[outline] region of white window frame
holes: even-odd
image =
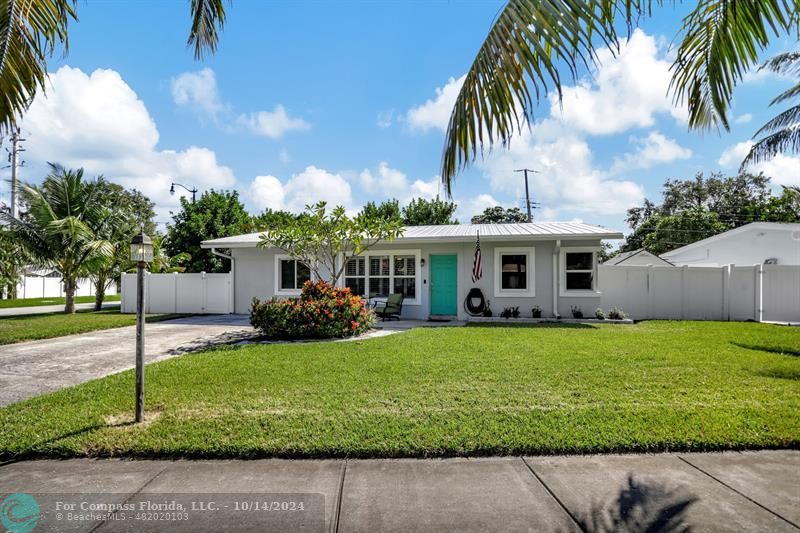
[[[301,293],[301,289],[296,289],[286,290],[281,288],[280,277],[281,272],[280,265],[280,261],[290,261],[303,262],[298,259],[292,257],[286,254],[276,254],[274,260],[274,294],[278,296],[299,296]],[[297,280],[297,276],[296,265],[295,268],[295,284]],[[313,273],[311,273],[311,279],[313,279]]]
[[[598,289],[598,255],[601,250],[601,247],[584,246],[582,247],[561,247],[559,257],[559,294],[563,297],[598,297],[602,294]],[[566,283],[567,270],[566,253],[588,253],[592,252],[592,280],[593,290],[567,290]],[[589,270],[577,270],[573,272],[589,272]]]
[[[415,260],[415,277],[416,297],[413,299],[405,299],[402,305],[416,306],[421,305],[422,296],[421,273],[422,269],[421,264],[421,259],[422,255],[420,249],[376,250],[371,249],[357,256],[348,256],[348,259],[355,257],[363,257],[365,261],[365,289],[367,296],[370,290],[369,261],[370,256],[389,256],[389,282],[390,290],[393,290],[395,277],[394,270],[394,260],[395,256],[414,256]],[[345,279],[344,273],[339,280],[339,286],[344,287]],[[400,278],[407,278],[411,276],[396,276]],[[339,260],[344,261],[344,255]]]
[[[499,298],[522,297],[535,297],[535,247],[496,247],[494,250],[494,297]],[[526,271],[527,277],[526,281],[527,289],[503,289],[501,284],[502,280],[502,255],[526,255]]]

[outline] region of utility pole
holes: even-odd
[[[525,200],[527,211],[527,220],[529,223],[533,221],[532,210],[533,203],[530,198],[529,187],[528,172],[537,173],[539,172],[532,169],[524,168],[514,170],[514,172],[523,172],[525,180]]]
[[[18,181],[18,167],[22,165],[19,164],[19,153],[25,150],[19,144],[26,139],[20,138],[20,131],[18,127],[11,135],[11,149],[9,153],[9,159],[11,171],[11,216],[16,219],[18,215],[18,203],[17,199]]]

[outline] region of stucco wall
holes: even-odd
[[[750,228],[728,235],[722,235],[717,239],[701,245],[677,250],[663,254],[664,258],[676,265],[703,266],[725,266],[732,263],[741,266],[751,266],[757,264],[763,264],[766,259],[773,258],[777,259],[779,265],[800,265],[800,231],[797,224],[790,224],[785,228]]]
[[[519,306],[522,316],[530,316],[531,309],[535,304],[542,308],[544,317],[553,316],[553,291],[558,289],[554,287],[553,260],[555,241],[531,241],[521,242],[481,241],[483,278],[473,285],[471,278],[474,242],[445,244],[391,245],[381,246],[375,250],[390,250],[395,253],[408,252],[419,250],[425,266],[421,267],[418,289],[419,305],[404,305],[403,314],[405,318],[427,319],[429,315],[430,297],[430,256],[436,254],[454,254],[458,256],[457,270],[458,318],[463,319],[467,317],[463,304],[469,290],[474,287],[481,288],[495,315],[499,315],[505,307]],[[240,248],[231,250],[235,260],[234,273],[234,305],[236,313],[248,313],[253,296],[262,299],[271,297],[275,292],[274,266],[276,250],[255,248]],[[495,247],[534,247],[534,279],[535,295],[531,297],[518,297],[498,296],[495,292]],[[585,314],[591,315],[600,302],[599,294],[597,297],[559,297],[558,310],[561,315],[570,317],[570,308],[574,305],[581,306]],[[584,240],[580,241],[562,241],[562,246],[576,246],[599,247],[599,240]]]

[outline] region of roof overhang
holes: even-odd
[[[561,240],[566,241],[578,241],[602,239],[623,239],[623,234],[619,232],[606,232],[608,233],[564,234],[520,235],[494,235],[480,236],[481,242],[521,242]],[[475,242],[477,236],[471,235],[453,236],[409,237],[401,237],[392,241],[381,241],[377,245],[393,245],[447,243],[466,243]],[[235,241],[231,240],[226,243],[225,238],[205,241],[201,242],[201,248],[207,249],[218,248],[253,248],[257,247],[259,240]]]

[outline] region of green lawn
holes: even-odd
[[[81,311],[71,315],[56,313],[7,317],[0,317],[0,345],[32,340],[43,339],[92,331],[134,325],[136,321],[136,314],[121,314],[118,309],[107,309],[99,312],[89,311]],[[150,322],[175,318],[188,315],[160,314],[162,315],[149,315],[146,319]]]
[[[65,297],[51,297],[49,298],[30,298],[6,300],[0,298],[0,309],[8,308],[38,306],[55,305],[65,305]],[[95,296],[81,296],[75,297],[75,303],[93,303],[95,300]],[[121,295],[110,295],[105,297],[105,302],[116,302],[120,301]]]
[[[765,324],[655,321],[632,325],[424,328],[386,337],[354,342],[228,347],[168,360],[146,367],[147,422],[139,427],[130,425],[134,397],[133,372],[126,372],[0,409],[0,456],[33,455],[73,456],[98,455],[218,457],[294,456],[301,457],[464,455],[800,447],[800,329]]]

